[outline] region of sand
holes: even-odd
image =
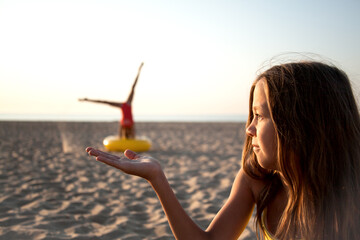
[[[126,175],[87,156],[84,150],[88,145],[102,149],[102,140],[105,136],[116,134],[118,123],[114,122],[99,123],[59,122],[0,122],[0,239],[170,239],[174,239],[158,199],[147,181],[137,177]],[[182,205],[188,213],[204,230],[228,197],[233,180],[240,167],[241,154],[244,138],[244,123],[153,123],[141,122],[136,125],[137,135],[144,135],[152,140],[152,149],[147,153],[160,161],[172,187]],[[256,239],[252,218],[240,239]]]

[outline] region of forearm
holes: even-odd
[[[96,103],[105,104],[116,107],[121,107],[121,103],[115,102],[106,101],[102,100],[88,99],[84,100],[86,101]]]
[[[96,103],[108,103],[106,101],[100,100],[91,99],[87,99],[86,101]]]
[[[206,232],[199,228],[194,222],[188,215],[182,207],[177,199],[168,182],[164,174],[165,173],[161,173],[156,179],[150,182],[158,197],[159,198],[165,213],[168,219],[171,228],[176,239],[207,239],[207,235]]]

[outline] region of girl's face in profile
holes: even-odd
[[[251,137],[252,139],[253,152],[255,153],[259,163],[262,168],[267,169],[277,170],[276,157],[276,138],[275,129],[271,117],[267,101],[266,95],[266,91],[267,87],[264,79],[260,79],[256,84],[253,94],[253,101],[252,105],[253,117],[252,121],[246,130],[247,135]]]

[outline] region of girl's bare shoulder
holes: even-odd
[[[265,186],[266,185],[264,181],[258,180],[254,178],[249,175],[241,168],[239,174],[241,174],[243,178],[247,183],[248,186],[252,193],[255,200],[257,200],[261,191],[262,191]]]

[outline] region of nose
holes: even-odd
[[[251,137],[255,137],[256,135],[256,129],[254,125],[253,126],[253,122],[251,122],[251,123],[246,129],[246,134]]]

